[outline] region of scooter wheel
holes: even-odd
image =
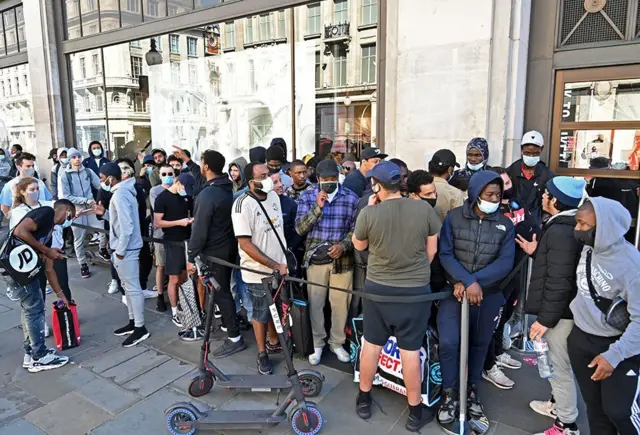
[[[299,380],[301,387],[303,395],[308,398],[316,397],[320,395],[322,391],[323,385],[323,380],[315,375],[309,374],[299,375]]]
[[[297,435],[315,435],[319,433],[323,424],[323,419],[320,411],[316,408],[311,406],[307,406],[306,410],[302,408],[296,409],[291,416],[291,424],[292,428]]]
[[[189,386],[188,390],[189,394],[193,397],[200,397],[205,395],[209,393],[213,387],[214,381],[212,376],[207,375],[205,376],[199,376],[193,379]]]
[[[176,408],[169,413],[166,418],[168,428],[170,433],[174,435],[192,435],[196,432],[195,428],[185,424],[185,423],[194,422],[198,419],[191,410],[184,408]]]

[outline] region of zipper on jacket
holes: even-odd
[[[478,231],[477,235],[475,248],[474,255],[472,270],[472,273],[475,273],[476,269],[476,262],[478,254],[479,248],[479,244],[481,232],[482,223],[482,219],[480,217],[479,222]]]

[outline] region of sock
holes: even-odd
[[[413,406],[414,405],[409,405],[410,416],[411,416],[419,420],[422,418],[422,408],[421,404],[420,404]]]
[[[242,337],[239,335],[236,337],[232,337],[234,338],[230,337],[228,338],[231,342],[235,343],[239,342]]]
[[[564,428],[562,429],[576,430],[578,429],[577,425],[575,422],[571,423],[564,423],[557,418],[555,424],[559,427]]]
[[[173,307],[172,305],[171,309],[172,313],[172,316],[176,316],[177,314],[177,307]]]
[[[367,402],[371,402],[371,393],[370,391],[366,392],[359,390],[357,401],[359,403]]]

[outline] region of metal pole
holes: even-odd
[[[291,147],[292,153],[292,160],[296,159],[296,117],[296,98],[295,87],[296,79],[295,56],[295,8],[290,8],[290,45],[291,67],[291,113],[292,135],[292,143]]]
[[[467,298],[466,291],[463,296],[461,311],[461,329],[460,352],[459,392],[460,400],[460,406],[459,420],[460,424],[459,435],[465,435],[465,427],[467,407],[467,381],[468,359],[469,333],[469,304]]]
[[[638,212],[638,217],[636,218],[636,222],[635,241],[634,239],[636,248],[640,249],[640,203],[639,201]]]

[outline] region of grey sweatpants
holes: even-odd
[[[550,360],[553,367],[554,375],[549,381],[552,389],[557,415],[561,422],[569,424],[575,422],[578,416],[576,383],[569,359],[567,339],[573,328],[574,321],[567,319],[561,319],[555,327],[549,328],[544,337],[548,343]]]
[[[132,250],[125,253],[124,259],[118,259],[114,252],[112,256],[112,261],[120,279],[125,292],[129,317],[130,320],[134,320],[135,327],[140,327],[144,326],[144,296],[140,287],[139,270],[139,260],[140,250]]]
[[[73,226],[72,228],[74,239],[74,247],[77,260],[80,265],[87,263],[86,255],[85,238],[87,234],[87,230],[86,229]],[[88,216],[84,216],[75,220],[78,223],[96,228],[104,229],[104,222],[99,220],[93,214]],[[107,244],[107,234],[100,233],[100,241],[99,248],[106,248]]]

